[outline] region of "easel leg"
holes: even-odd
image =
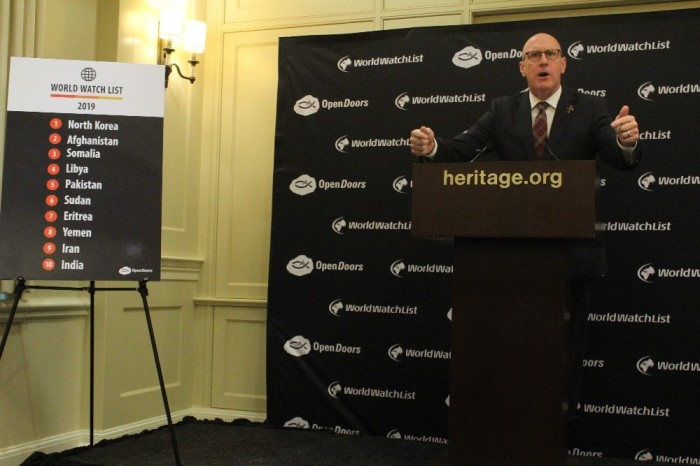
[[[89,324],[90,330],[90,353],[89,357],[90,361],[90,382],[89,380],[90,388],[90,398],[89,402],[90,406],[89,413],[90,417],[89,421],[90,427],[89,445],[94,446],[94,326],[95,294],[96,290],[94,281],[90,281],[90,285],[88,289],[90,296],[90,314],[89,318],[90,322]]]
[[[146,286],[147,280],[140,280],[138,290],[142,297],[144,308],[146,318],[150,337],[159,381],[171,439],[177,466],[181,465],[176,438],[173,425],[163,377],[158,354],[148,303],[147,301],[148,291]]]
[[[141,294],[157,371],[163,401],[175,457],[176,464],[180,466],[181,463],[166,391],[160,363],[147,299],[148,293],[146,285],[148,279],[144,279],[139,282],[138,292]],[[95,282],[91,281],[87,290],[90,294],[90,447],[94,442],[94,324],[95,292],[99,290],[107,291],[133,291],[133,288],[95,288]],[[13,306],[9,315],[0,346],[0,360],[2,355],[18,305],[24,291],[29,288],[64,290],[76,290],[85,291],[85,287],[79,288],[35,286],[26,286],[24,278],[18,277],[14,292],[15,298]]]
[[[0,358],[1,360],[10,331],[19,302],[23,293],[26,289],[25,281],[23,277],[18,277],[14,292],[15,295],[15,299],[9,315],[3,335],[2,341],[0,343]]]

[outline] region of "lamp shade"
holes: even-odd
[[[160,17],[159,38],[171,40],[182,35],[182,26],[184,19],[184,13],[182,9],[170,6],[163,6],[160,10]]]
[[[206,23],[202,21],[192,20],[188,20],[185,24],[184,49],[188,52],[195,54],[199,54],[203,53],[205,49],[206,31]]]

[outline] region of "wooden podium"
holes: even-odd
[[[497,466],[509,465],[560,466],[566,462],[566,440],[565,417],[567,349],[565,311],[568,288],[569,245],[572,238],[593,238],[595,229],[595,161],[542,162],[414,163],[412,197],[412,235],[420,237],[455,237],[450,380],[450,400],[448,461],[454,465]]]

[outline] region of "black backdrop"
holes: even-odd
[[[438,135],[454,135],[470,126],[496,96],[518,93],[527,86],[518,71],[519,53],[526,38],[543,30],[558,37],[569,61],[563,84],[607,98],[613,116],[626,103],[640,122],[644,160],[633,173],[616,172],[601,165],[602,220],[608,247],[610,273],[595,286],[586,347],[580,403],[568,447],[572,455],[632,458],[642,460],[700,462],[700,361],[698,295],[700,268],[697,234],[700,218],[700,165],[695,135],[700,105],[700,71],[693,61],[700,55],[697,27],[700,10],[447,27],[434,27],[341,35],[283,38],[280,47],[267,349],[268,419],[274,425],[396,437],[441,443],[447,442],[451,266],[451,244],[410,238],[411,162],[407,146],[410,129],[429,124]]]

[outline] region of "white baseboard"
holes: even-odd
[[[14,446],[0,450],[0,466],[16,466],[24,461],[34,452],[39,451],[47,453],[61,451],[90,443],[85,441],[86,435],[89,439],[89,432],[77,431],[46,438]]]
[[[206,408],[190,408],[186,415],[192,416],[201,420],[208,420],[219,419],[228,422],[238,419],[246,419],[255,422],[264,422],[266,419],[266,412],[258,412],[237,410]]]
[[[33,453],[39,451],[47,454],[71,449],[89,444],[90,436],[89,430],[84,429],[25,443],[20,445],[16,445],[0,450],[0,466],[16,466],[24,461]],[[238,419],[245,419],[256,422],[263,422],[266,418],[265,412],[257,412],[208,408],[190,408],[190,409],[170,414],[174,423],[180,422],[185,416],[191,416],[201,420],[210,420],[219,419],[228,422]],[[112,439],[127,435],[139,433],[145,430],[152,430],[167,424],[167,418],[163,415],[149,419],[116,427],[110,429],[93,431],[93,444],[105,439]]]

